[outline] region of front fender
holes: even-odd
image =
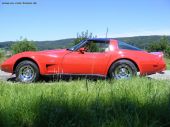
[[[15,69],[15,68],[19,62],[23,61],[24,60],[30,60],[37,64],[38,68],[39,66],[40,74],[45,75],[43,74],[48,74],[47,65],[53,65],[58,66],[59,64],[59,59],[58,61],[59,57],[57,55],[43,54],[38,54],[35,52],[25,52],[21,53],[14,55],[2,63],[1,68],[1,70],[6,72],[13,73],[14,73]]]

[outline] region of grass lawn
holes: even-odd
[[[0,127],[6,126],[17,127],[30,127],[34,126],[47,127],[47,126],[52,127],[56,126],[59,127],[124,127],[126,126],[131,127],[161,127],[159,126],[170,127],[170,88],[169,81],[158,81],[152,80],[145,78],[135,78],[131,80],[109,81],[92,81],[80,80],[67,82],[63,81],[50,83],[43,83],[27,84],[15,83],[0,81]]]
[[[165,59],[167,66],[167,70],[170,70],[170,58],[165,58]]]

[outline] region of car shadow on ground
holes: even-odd
[[[7,81],[14,82],[16,82],[16,77],[11,77],[7,79]]]
[[[39,83],[43,82],[47,83],[54,82],[67,81],[65,82],[80,80],[90,80],[90,81],[105,80],[109,78],[107,78],[94,76],[90,77],[91,76],[47,76],[49,77],[45,76],[41,76],[38,82]],[[15,82],[16,82],[16,77],[11,77],[6,79],[8,80],[6,81]]]
[[[66,82],[79,80],[83,80],[98,81],[98,80],[102,81],[104,80],[111,81],[111,79],[107,77],[105,78],[106,77],[92,76],[67,76],[63,75],[61,76],[41,76],[38,81],[37,83],[41,83],[43,82],[47,83],[56,82],[64,81]],[[16,77],[12,76],[14,77],[7,78],[6,81],[14,82],[18,82],[16,80]],[[155,78],[147,76],[147,78],[145,75],[145,79],[146,78],[150,80],[156,80]],[[143,77],[144,76],[137,76],[139,77]]]

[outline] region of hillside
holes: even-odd
[[[51,41],[35,41],[35,43],[38,48],[38,50],[54,49],[61,48],[66,48],[70,46],[74,39],[72,38],[68,39],[66,39]],[[10,41],[7,42],[0,42],[0,48],[2,48],[9,49],[12,44],[16,42]]]
[[[140,48],[145,49],[149,46],[148,45],[154,42],[158,42],[161,38],[162,37],[164,36],[158,36],[154,35],[156,36],[142,36],[128,37],[116,38],[119,40],[123,40],[121,41],[127,42]],[[170,43],[170,36],[167,36],[169,41]]]
[[[119,40],[124,41],[131,44],[143,49],[146,49],[150,43],[156,42],[159,41],[162,36],[137,36],[133,37],[129,37],[115,38]],[[67,48],[71,46],[74,39],[75,38],[68,38],[70,39],[66,39],[51,41],[35,41],[35,43],[37,46],[39,50],[53,49],[62,48]],[[2,48],[9,49],[11,44],[16,42],[9,41],[7,42],[0,42],[0,48]],[[169,40],[170,43],[170,36],[167,36]]]

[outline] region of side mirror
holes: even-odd
[[[85,50],[85,48],[83,47],[79,49],[79,52],[83,54],[84,54]]]

